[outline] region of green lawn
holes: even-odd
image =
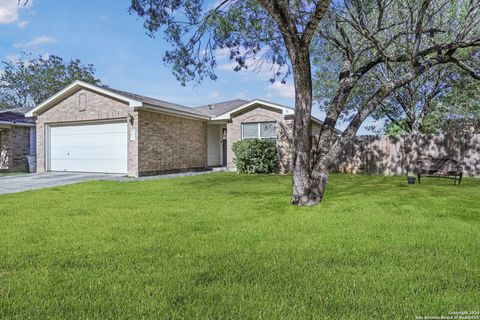
[[[28,174],[28,172],[0,172],[0,177],[5,176],[10,176],[17,175]]]
[[[449,179],[425,179],[421,185],[407,186],[405,177],[388,177],[332,175],[324,203],[317,207],[301,208],[289,206],[290,176],[247,176],[228,173],[219,173],[192,177],[127,183],[98,181],[17,194],[0,196],[0,319],[256,319],[412,319],[421,315],[447,315],[451,311],[480,310],[480,180],[465,179],[460,187],[453,187]]]

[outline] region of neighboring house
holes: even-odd
[[[140,176],[191,170],[202,170],[208,167],[223,166],[234,169],[234,157],[231,147],[235,141],[252,138],[275,139],[278,147],[281,172],[289,171],[292,154],[291,142],[294,110],[284,106],[260,100],[235,100],[193,108],[183,106],[106,87],[102,87],[76,81],[27,113],[28,117],[37,117],[37,171],[73,171],[123,173],[133,176]],[[313,130],[312,134],[319,132],[321,123],[318,119],[312,118]]]
[[[31,155],[35,155],[35,133],[36,135],[34,119],[25,118],[25,114],[30,108],[18,108],[8,110],[0,111],[0,171],[25,171],[28,169],[27,160],[27,156]]]

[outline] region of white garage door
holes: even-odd
[[[57,126],[50,128],[50,170],[55,171],[99,172],[112,173],[127,173],[127,123],[102,123],[100,124]]]

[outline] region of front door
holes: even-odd
[[[226,128],[222,128],[222,165],[225,166],[227,165],[227,130]]]

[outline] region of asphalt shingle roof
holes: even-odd
[[[31,118],[27,118],[22,114],[17,112],[7,111],[1,111],[0,114],[0,122],[9,122],[13,124],[18,123],[34,124],[35,123],[35,119]]]
[[[195,109],[203,113],[212,117],[215,117],[219,115],[230,111],[248,102],[247,100],[237,99],[233,100],[232,100],[216,103],[211,103],[213,104],[199,106],[194,108]]]
[[[154,98],[136,94],[120,90],[105,86],[96,86],[103,89],[109,91],[113,92],[131,99],[136,100],[149,105],[154,106],[166,108],[176,111],[179,111],[196,115],[205,116],[207,115],[200,111],[193,108],[161,100]]]
[[[16,108],[0,110],[0,113],[5,113],[9,112],[10,113],[24,115],[34,107],[19,107],[17,108]]]

